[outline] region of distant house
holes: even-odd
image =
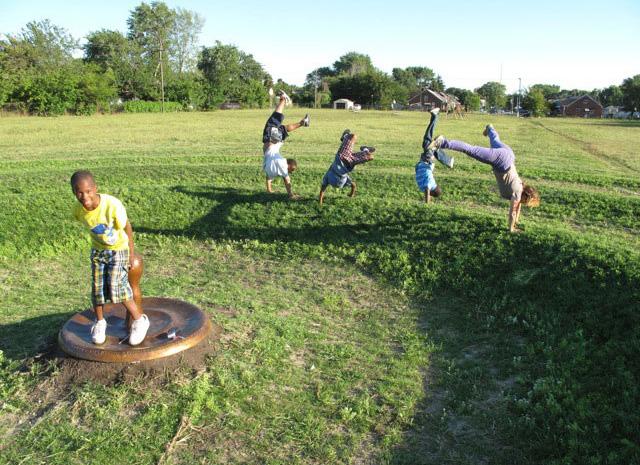
[[[352,110],[354,106],[354,102],[350,100],[346,99],[338,99],[333,102],[333,108],[336,109],[343,109]]]
[[[555,100],[552,114],[556,116],[576,117],[585,118],[602,118],[603,108],[601,104],[585,93],[584,95]]]
[[[462,106],[455,96],[431,89],[426,88],[419,92],[411,92],[408,103],[409,107],[413,109],[424,110],[428,111],[434,108],[438,108],[444,111],[452,111]]]

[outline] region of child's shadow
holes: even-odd
[[[318,204],[316,198],[290,200],[286,194],[274,194],[230,188],[211,188],[205,191],[191,191],[182,186],[175,186],[171,191],[205,199],[215,204],[210,211],[184,228],[178,229],[134,227],[137,232],[188,237],[198,239],[230,239],[234,240],[253,239],[264,241],[293,241],[310,244],[339,244],[359,242],[387,242],[401,239],[403,226],[400,222],[373,223],[362,220],[345,224],[338,224],[334,221],[327,225],[325,220],[336,212]],[[270,213],[269,224],[262,224],[259,217],[254,222],[236,221],[232,210],[238,206],[249,205],[258,205],[265,207],[259,214],[265,215],[265,208],[275,207],[287,202],[294,211],[294,220],[282,222],[272,216],[282,214],[282,209],[276,208]]]
[[[229,222],[234,207],[245,204],[251,205],[255,204],[268,205],[273,203],[290,201],[286,194],[259,192],[230,188],[213,187],[205,191],[192,191],[183,186],[177,186],[169,189],[173,192],[177,192],[191,196],[209,200],[216,204],[208,213],[195,221],[185,228],[175,229],[140,227],[135,227],[135,231],[154,234],[175,235],[190,237],[200,239],[235,236],[239,229]]]

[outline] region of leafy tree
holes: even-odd
[[[560,86],[556,85],[540,84],[535,84],[530,87],[529,90],[536,90],[540,91],[546,100],[559,98],[560,93],[561,91]]]
[[[179,73],[190,70],[196,69],[197,61],[197,47],[198,37],[204,24],[204,19],[197,13],[178,7],[175,12],[175,21],[173,30],[170,33],[170,51],[172,56],[172,60],[175,64]]]
[[[639,74],[632,77],[625,79],[621,85],[620,88],[622,92],[622,99],[624,108],[629,111],[638,111],[640,108],[640,74]]]
[[[476,111],[480,108],[481,104],[481,100],[479,95],[469,90],[452,87],[446,89],[446,93],[453,95],[470,111]]]
[[[160,74],[162,105],[163,111],[165,99],[164,90],[164,63],[165,59],[163,53],[168,48],[170,48],[170,33],[175,22],[175,14],[174,10],[169,9],[164,2],[153,2],[149,5],[143,2],[132,11],[130,17],[127,21],[129,28],[129,37],[139,43],[150,57],[157,53],[158,57],[156,71],[159,69]]]
[[[348,52],[348,53],[340,57],[333,65],[334,70],[336,75],[347,74],[345,75],[353,76],[357,74],[369,72],[374,70],[370,57],[367,55],[354,52]]]
[[[159,96],[156,82],[149,68],[149,64],[143,59],[143,47],[134,40],[126,37],[118,31],[104,30],[89,33],[87,37],[87,43],[83,46],[85,54],[84,59],[86,63],[99,65],[104,72],[112,71],[119,95],[126,99],[157,100]]]
[[[475,88],[475,92],[485,98],[488,105],[491,107],[495,106],[501,108],[506,104],[506,86],[500,83],[496,82],[487,82],[482,86],[476,89]]]
[[[621,87],[614,85],[612,85],[599,91],[597,99],[603,106],[607,106],[616,105],[614,106],[622,105],[623,99],[623,93]]]
[[[206,85],[204,104],[206,108],[216,108],[226,101],[235,101],[250,107],[260,107],[268,103],[268,96],[265,86],[266,81],[271,81],[271,77],[267,74],[259,63],[255,61],[252,55],[244,53],[234,46],[224,45],[217,41],[215,47],[203,47],[198,65],[198,70],[202,71]]]
[[[392,75],[393,79],[404,87],[410,92],[420,89],[424,87],[432,88],[436,90],[444,90],[444,85],[439,75],[438,77],[429,67],[422,67],[414,66],[403,69],[399,68],[394,68],[392,71]]]
[[[522,103],[522,107],[527,110],[531,112],[532,116],[544,116],[547,110],[547,102],[544,95],[542,91],[537,88],[530,88],[523,99]]]

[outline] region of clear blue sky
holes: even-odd
[[[495,1],[469,0],[438,1],[366,0],[274,2],[270,1],[166,0],[170,7],[181,7],[200,13],[206,20],[200,39],[200,45],[213,45],[217,39],[225,44],[233,44],[255,57],[275,79],[282,78],[288,83],[301,85],[308,73],[317,67],[330,66],[344,53],[354,51],[369,55],[377,68],[389,73],[394,67],[427,66],[442,76],[446,86],[473,89],[489,81],[499,81],[506,85],[509,92],[518,90],[519,77],[523,87],[539,83],[560,85],[564,89],[580,88],[588,90],[621,84],[624,79],[640,73],[640,0],[499,0]],[[81,40],[89,32],[106,28],[127,32],[126,22],[131,10],[142,1],[113,0],[0,0],[0,34],[19,33],[27,22],[48,19]]]

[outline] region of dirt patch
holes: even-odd
[[[48,359],[57,367],[57,371],[39,386],[34,393],[36,397],[50,401],[64,396],[72,386],[88,382],[99,384],[106,386],[144,381],[147,386],[154,387],[166,384],[174,372],[179,369],[190,370],[196,374],[205,369],[207,358],[214,356],[220,348],[220,341],[224,330],[217,324],[212,322],[211,330],[205,339],[187,350],[171,356],[152,360],[129,363],[108,363],[83,360],[72,357],[62,351],[56,343],[48,355]]]

